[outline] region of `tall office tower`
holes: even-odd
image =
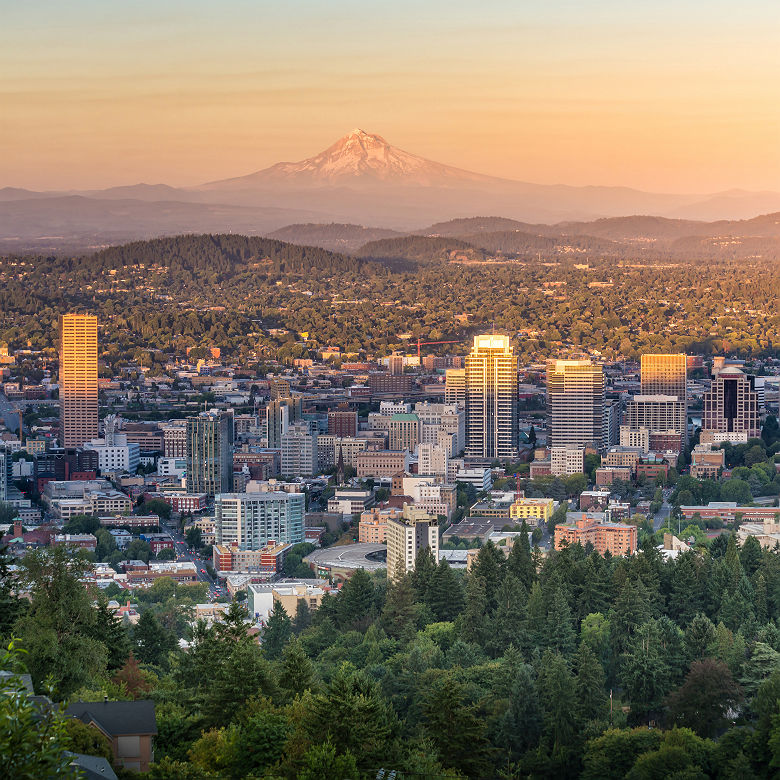
[[[0,502],[5,502],[7,499],[7,486],[8,482],[7,475],[7,460],[5,451],[0,451]]]
[[[275,378],[270,379],[270,399],[274,400],[282,398],[290,398],[291,396],[290,384],[286,380]]]
[[[271,541],[282,544],[302,542],[304,538],[304,525],[305,497],[303,493],[289,493],[268,492],[264,493],[223,493],[215,496],[215,536],[217,544],[229,545],[236,544],[242,550],[260,550]]]
[[[709,433],[734,434],[746,439],[760,436],[758,405],[758,396],[754,389],[754,378],[735,367],[729,366],[720,370],[713,382],[709,391],[703,395],[704,407],[702,426],[702,434]]]
[[[465,381],[466,437],[466,452],[469,456],[495,459],[515,458],[518,450],[518,404],[517,361],[508,336],[500,335],[480,335],[475,337],[471,353],[466,358]]]
[[[60,411],[60,440],[63,447],[68,448],[77,447],[98,436],[98,390],[97,319],[94,315],[82,314],[67,314],[60,317],[60,358],[59,377]]]
[[[277,449],[281,447],[282,436],[287,432],[289,426],[301,419],[302,409],[302,400],[300,396],[280,397],[270,400],[266,410],[268,448]]]
[[[642,429],[646,429],[648,434],[648,448],[650,438],[659,438],[662,433],[673,450],[681,452],[685,444],[685,435],[687,427],[687,413],[685,401],[672,394],[667,395],[657,394],[653,395],[637,395],[626,405],[625,424],[621,429],[624,441]]]
[[[389,424],[389,450],[407,450],[411,453],[416,452],[420,439],[420,422],[417,414],[393,414]]]
[[[281,472],[285,477],[292,478],[302,476],[313,476],[318,473],[318,434],[312,430],[309,424],[303,420],[290,425],[281,438]]]
[[[414,570],[417,553],[426,547],[430,548],[434,561],[438,559],[439,539],[438,517],[423,510],[404,505],[403,512],[400,517],[388,519],[386,532],[387,552],[387,577],[389,581]]]
[[[461,406],[465,406],[465,368],[454,368],[452,369],[447,369],[445,375],[445,403],[452,404],[457,404]]]
[[[591,445],[601,448],[606,448],[606,433],[604,429],[605,383],[602,366],[587,360],[549,360],[547,366],[547,390],[548,446],[568,448]]]
[[[388,366],[390,374],[395,376],[403,374],[404,364],[404,356],[393,352],[388,358]]]
[[[210,496],[221,493],[230,492],[233,488],[233,413],[214,411],[202,412],[194,417],[187,418],[186,437],[186,450],[187,468],[186,487],[188,493],[204,493]]]
[[[684,447],[688,439],[687,410],[687,355],[680,353],[673,354],[642,354],[641,359],[641,395],[673,396],[683,403],[684,409],[681,423],[674,426],[675,430],[680,430],[683,437],[682,442]]]
[[[642,354],[641,359],[641,395],[656,395],[675,396],[678,400],[685,401],[687,397],[687,358],[685,354]]]

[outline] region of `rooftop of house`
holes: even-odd
[[[65,716],[76,718],[87,724],[93,721],[102,731],[111,736],[134,735],[157,735],[157,728],[154,702],[150,700],[138,700],[135,701],[74,702],[65,711]]]

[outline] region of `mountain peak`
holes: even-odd
[[[283,162],[244,177],[214,183],[206,186],[296,186],[331,186],[363,188],[389,184],[400,186],[441,186],[448,187],[466,182],[484,181],[490,178],[428,160],[393,146],[381,136],[359,128],[355,128],[319,154],[297,162]]]

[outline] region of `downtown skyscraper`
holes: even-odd
[[[66,448],[75,448],[98,436],[98,386],[97,319],[94,315],[73,313],[60,316],[60,353],[59,376],[60,424],[60,444]]]
[[[605,405],[605,380],[602,366],[589,360],[550,360],[547,365],[548,445],[554,448],[574,448],[593,445],[600,449],[606,446],[604,411]]]
[[[233,446],[234,438],[233,415],[229,412],[208,411],[186,419],[186,487],[188,493],[204,493],[210,496],[231,491],[233,487]]]
[[[507,459],[516,457],[518,449],[518,415],[517,360],[508,335],[476,335],[472,350],[465,361],[466,452],[469,456],[493,459]]]

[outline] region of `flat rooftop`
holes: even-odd
[[[305,563],[313,563],[324,567],[353,569],[363,569],[370,571],[386,568],[387,547],[383,544],[371,543],[356,543],[358,544],[343,545],[315,550],[304,558]]]

